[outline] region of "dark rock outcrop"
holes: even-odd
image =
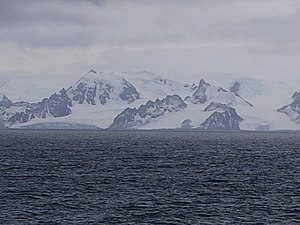
[[[184,120],[181,124],[181,129],[191,129],[194,127],[191,125],[192,121],[191,119],[188,119]]]
[[[241,84],[240,82],[234,82],[234,83],[230,89],[230,91],[236,95],[238,95],[238,94]]]
[[[134,86],[129,82],[123,78],[116,77],[112,74],[112,81],[109,80],[109,78],[104,78],[101,73],[97,73],[93,70],[92,70],[83,77],[72,87],[68,90],[68,94],[72,100],[80,104],[87,103],[87,104],[96,105],[98,102],[103,105],[112,99],[117,100],[119,99],[128,103],[129,104],[140,98],[139,94]]]
[[[66,93],[65,89],[62,89],[59,93],[59,94],[56,93],[50,96],[48,103],[49,113],[54,117],[61,117],[69,115],[71,113],[71,109],[69,107],[73,106],[71,101],[68,97],[67,93]]]
[[[167,112],[172,112],[179,111],[185,108],[186,105],[179,95],[167,95],[163,100],[158,99],[154,102],[149,100],[145,105],[141,105],[138,109],[134,108],[127,108],[116,117],[109,129],[129,129],[138,127],[147,123],[156,118],[159,118]]]
[[[228,108],[229,107],[225,104],[212,102],[203,110],[206,111],[214,111],[218,109],[220,109],[224,111],[226,111]]]
[[[297,122],[295,123],[300,123],[300,91],[298,92],[296,92],[293,94],[291,100],[293,101],[288,105],[286,105],[278,109],[277,111],[285,114],[293,121]]]
[[[2,94],[0,94],[0,108],[7,108],[13,105],[13,102],[8,98],[4,95]]]
[[[32,110],[33,118],[45,118],[49,116],[58,117],[62,117],[71,114],[71,109],[72,103],[68,96],[66,91],[64,90],[66,89],[62,89],[59,93],[55,93],[48,98],[42,100],[42,101],[35,104],[32,104]]]
[[[202,129],[211,130],[240,130],[239,125],[239,124],[243,119],[237,114],[235,109],[231,107],[227,107],[223,112],[219,112],[217,111],[213,112],[213,114],[202,123],[201,126]]]
[[[41,102],[35,103],[31,103],[22,101],[10,104],[6,104],[6,107],[0,107],[0,118],[3,122],[4,126],[10,126],[17,123],[24,123],[29,121],[35,118],[58,117],[66,116],[72,113],[70,108],[72,105],[71,101],[68,97],[66,92],[63,88],[59,93],[55,93],[48,98],[43,99]]]
[[[187,97],[186,100],[188,100],[195,104],[202,104],[206,102],[207,100],[207,96],[206,91],[208,86],[210,86],[210,84],[206,82],[202,79],[201,79],[197,88],[193,95],[191,97]]]
[[[240,98],[250,106],[253,107],[253,104],[246,100],[238,94],[238,93],[240,89],[241,83],[239,82],[235,82],[231,88],[230,87],[230,92],[234,93],[235,95],[236,96]]]

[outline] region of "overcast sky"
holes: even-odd
[[[146,70],[162,74],[170,78],[191,82],[196,82],[202,77],[217,76],[221,77],[230,74],[240,77],[275,77],[300,82],[300,0],[294,0],[112,0],[0,0],[0,76],[2,80],[8,77],[26,77],[49,80],[60,79],[61,83],[73,81],[92,68],[96,70],[115,71],[133,71]]]

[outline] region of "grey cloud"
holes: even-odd
[[[296,1],[259,1],[225,0],[227,1],[167,0],[163,1],[129,0],[120,1],[114,0],[57,0],[49,1],[27,0],[0,0],[0,26],[1,32],[0,41],[4,42],[8,41],[21,45],[37,47],[50,47],[54,48],[91,46],[95,44],[115,46],[140,46],[155,45],[159,46],[180,45],[216,45],[221,46],[240,45],[244,46],[253,45],[272,45],[275,49],[278,44],[290,47],[298,42],[300,35],[298,23],[300,15]]]
[[[10,27],[14,28],[15,27],[30,26],[38,24],[55,23],[61,24],[66,23],[76,23],[83,24],[81,23],[92,22],[87,19],[81,16],[79,11],[77,16],[75,12],[71,8],[67,9],[66,4],[63,4],[59,1],[50,1],[52,2],[40,1],[27,0],[21,1],[12,0],[10,1],[1,1],[0,10],[0,26],[9,28]]]

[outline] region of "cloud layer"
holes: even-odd
[[[50,1],[30,0],[0,0],[0,25],[1,31],[0,42],[11,42],[21,45],[36,47],[49,47],[53,48],[72,47],[83,47],[98,44],[113,46],[175,46],[225,46],[258,45],[299,45],[300,31],[298,24],[300,19],[299,2],[295,1],[261,1],[257,0],[247,1],[230,0],[226,1],[208,1],[176,0],[158,1],[128,0],[122,1],[112,0],[108,1],[102,0],[54,0]]]
[[[12,71],[16,72],[29,71],[48,73],[63,71],[66,75],[93,66],[110,69],[138,69],[145,67],[156,72],[165,72],[176,74],[176,70],[184,70],[191,74],[202,73],[215,74],[229,73],[260,74],[279,74],[285,72],[294,76],[300,69],[297,64],[300,58],[300,3],[296,0],[220,0],[213,1],[207,0],[123,0],[53,0],[49,1],[33,0],[0,0],[0,49],[2,53],[0,57],[0,77],[4,73]],[[180,61],[183,67],[175,66],[172,72],[172,64],[179,64]],[[219,67],[213,66],[218,62]]]

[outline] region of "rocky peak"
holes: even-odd
[[[207,83],[204,79],[201,79],[199,82],[199,87],[207,86],[211,84]]]
[[[62,89],[59,93],[59,94],[56,93],[50,96],[48,103],[49,111],[54,117],[60,117],[68,115],[71,113],[71,109],[69,107],[73,106],[72,105],[72,103],[68,96],[66,91],[64,90],[66,89]]]
[[[216,111],[208,118],[201,124],[201,126],[203,129],[212,130],[240,130],[239,125],[240,122],[243,121],[243,118],[242,118],[237,114],[235,109],[231,107],[227,107],[225,111],[221,112]]]
[[[103,105],[110,101],[114,100],[116,101],[120,100],[128,103],[129,104],[140,98],[139,94],[134,86],[129,82],[127,80],[112,73],[110,74],[106,74],[101,72],[97,73],[96,71],[92,70],[87,73],[87,74],[77,81],[75,85],[68,90],[68,94],[72,100],[80,104],[86,103],[88,104],[95,105],[99,104]]]
[[[241,84],[240,82],[234,82],[234,83],[230,89],[230,91],[236,95],[238,95],[238,94]]]
[[[207,100],[207,96],[206,91],[208,86],[210,86],[211,85],[203,80],[205,79],[201,79],[199,83],[199,85],[196,90],[192,96],[193,97],[187,97],[186,100],[190,100],[192,103],[197,104],[202,104],[206,102]]]
[[[13,102],[5,95],[1,93],[0,96],[0,107],[8,108],[9,107],[13,105]]]
[[[299,102],[300,104],[300,91],[298,92],[296,91],[292,96],[293,103],[294,102]]]
[[[297,91],[291,96],[292,101],[291,103],[280,108],[276,111],[286,114],[293,122],[294,120],[296,123],[300,123],[300,90],[298,93]]]

